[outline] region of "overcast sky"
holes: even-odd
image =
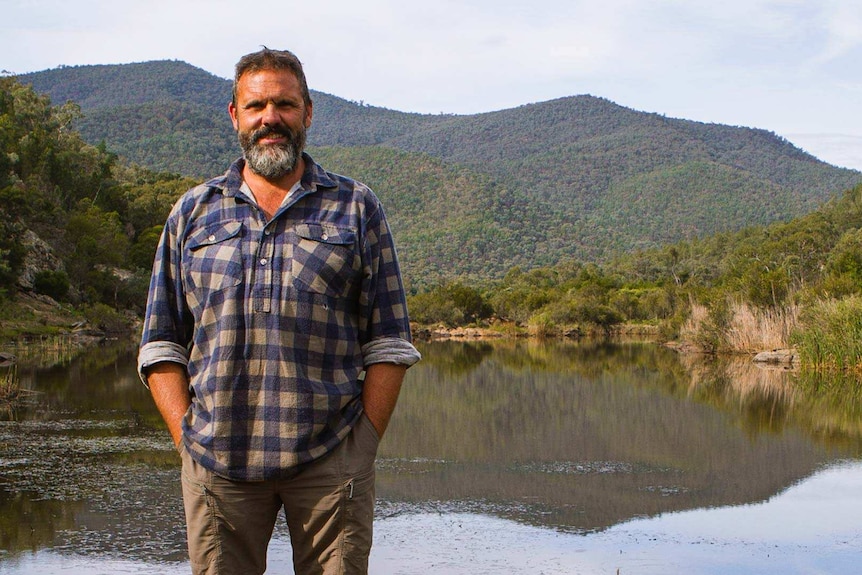
[[[0,70],[21,73],[69,65],[123,63],[165,59],[182,60],[228,79],[236,59],[262,45],[293,50],[304,63],[311,88],[348,99],[409,112],[479,113],[579,94],[598,95],[630,108],[679,118],[769,129],[832,164],[862,169],[862,2],[855,0],[442,0],[415,2],[404,0],[259,0],[248,2],[211,0],[0,0]]]

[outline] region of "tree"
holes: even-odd
[[[83,293],[86,300],[104,301],[106,297],[115,298],[120,282],[113,272],[114,268],[125,263],[129,242],[117,212],[105,212],[89,200],[82,200],[70,216],[65,231],[69,252],[65,254],[67,272],[73,285]]]

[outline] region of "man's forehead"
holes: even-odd
[[[291,69],[269,68],[264,68],[245,71],[238,80],[238,85],[246,84],[251,82],[267,80],[277,80],[281,81],[288,80],[300,84],[297,77]]]
[[[290,70],[260,70],[258,71],[248,72],[242,75],[237,84],[237,91],[241,93],[252,92],[266,92],[275,90],[280,91],[288,90],[291,91],[301,91],[300,82]]]

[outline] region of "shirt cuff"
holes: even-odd
[[[166,341],[156,341],[147,343],[141,346],[138,356],[138,373],[141,380],[145,386],[149,388],[145,372],[147,368],[161,362],[173,362],[188,367],[188,353],[185,347],[175,343]]]
[[[371,365],[377,363],[389,363],[401,365],[411,366],[416,363],[421,359],[421,355],[410,342],[401,338],[391,337],[386,337],[373,340],[362,346],[363,361],[365,366]]]

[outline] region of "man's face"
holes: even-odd
[[[304,102],[300,85],[293,73],[288,70],[263,70],[244,74],[238,80],[236,94],[236,105],[230,103],[229,110],[234,127],[238,133],[240,143],[248,166],[251,171],[269,180],[275,180],[294,171],[305,145],[307,128],[311,125],[312,107]]]

